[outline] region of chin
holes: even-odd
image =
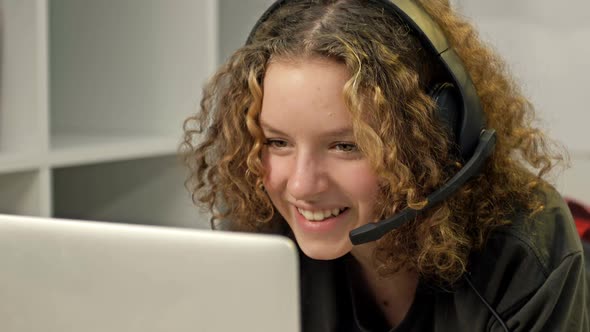
[[[304,254],[310,258],[317,260],[333,260],[341,257],[345,255],[350,252],[352,248],[352,244],[348,241],[350,243],[342,245],[338,245],[333,243],[310,243],[306,241],[298,241],[299,246]]]

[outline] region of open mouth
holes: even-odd
[[[328,210],[309,211],[297,207],[298,212],[306,219],[310,221],[317,222],[336,217],[347,210],[348,210],[348,206],[343,208],[336,208]]]

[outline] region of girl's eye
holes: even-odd
[[[334,145],[334,148],[339,151],[346,152],[354,152],[358,151],[358,149],[356,145],[352,143],[339,143]]]
[[[272,148],[282,148],[287,147],[287,142],[283,140],[277,139],[267,139],[264,144]]]

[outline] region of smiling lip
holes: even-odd
[[[327,232],[333,230],[337,226],[344,216],[348,214],[348,209],[342,212],[337,216],[333,216],[321,221],[309,221],[298,211],[297,207],[293,206],[293,212],[298,223],[301,229],[305,232]]]

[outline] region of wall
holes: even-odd
[[[516,78],[521,83],[525,93],[535,105],[539,115],[538,124],[569,149],[572,167],[563,173],[557,180],[557,187],[567,196],[590,203],[590,113],[586,104],[590,73],[590,2],[586,0],[570,0],[566,2],[543,0],[457,0],[457,7],[480,28],[481,37],[493,45],[505,58]]]

